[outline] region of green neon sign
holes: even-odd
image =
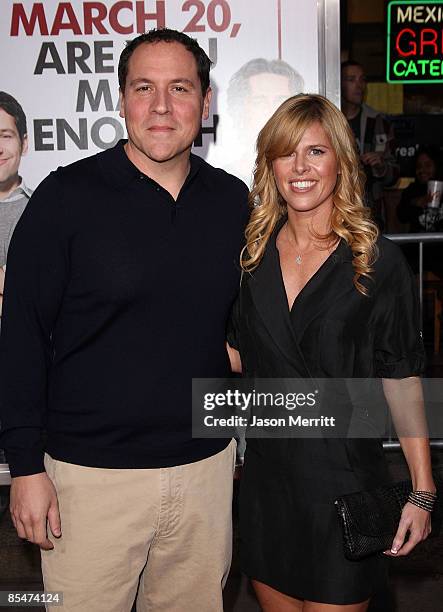
[[[405,1],[393,0],[387,4],[387,61],[386,78],[389,83],[443,83],[443,0],[432,0],[425,2],[414,0]]]

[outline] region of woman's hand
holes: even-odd
[[[242,365],[239,351],[233,348],[226,342],[226,347],[228,354],[231,366],[232,372],[242,374]]]
[[[410,471],[413,490],[435,493],[436,489],[432,476],[430,451],[421,380],[417,377],[409,377],[402,379],[382,379],[385,396],[390,409],[400,443]],[[384,553],[390,556],[405,556],[415,547],[417,543],[427,538],[431,530],[431,517],[429,512],[417,506],[407,502],[403,508],[399,525],[390,550]],[[409,538],[405,544],[405,537],[409,531]]]
[[[426,539],[429,535],[431,531],[431,514],[428,512],[408,502],[404,506],[402,513],[397,532],[395,536],[390,550],[383,552],[388,556],[394,557],[405,556],[420,542]],[[409,538],[405,544],[406,535],[409,531]]]

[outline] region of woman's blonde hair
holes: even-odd
[[[251,217],[246,230],[246,244],[241,255],[241,264],[244,271],[251,272],[258,266],[264,253],[266,245],[279,219],[286,214],[286,204],[277,189],[272,166],[273,161],[294,151],[306,129],[314,123],[320,123],[327,135],[337,158],[339,172],[333,194],[333,209],[331,217],[331,229],[328,235],[321,237],[330,242],[342,237],[347,242],[353,253],[354,284],[358,291],[367,295],[367,288],[360,281],[360,277],[370,277],[372,266],[377,256],[376,242],[378,235],[378,229],[374,222],[370,220],[370,210],[363,204],[364,179],[356,149],[354,136],[345,117],[332,103],[322,96],[315,94],[299,94],[283,102],[259,133],[257,141],[257,154],[253,185],[250,195]]]

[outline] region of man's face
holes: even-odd
[[[290,88],[289,78],[287,76],[268,73],[263,73],[249,77],[249,92],[244,103],[245,105],[245,126],[247,133],[256,138],[260,130],[282,102],[292,95]]]
[[[16,125],[13,117],[0,108],[0,185],[4,184],[8,184],[14,181],[14,177],[18,180],[18,170],[21,157],[27,150],[27,138],[25,137],[22,145]]]
[[[120,93],[120,116],[125,119],[131,152],[143,165],[150,162],[159,163],[187,157],[200,128],[202,118],[208,118],[211,95],[210,89],[203,98],[195,57],[184,46],[176,42],[158,42],[140,45],[133,53],[129,61],[125,91]]]
[[[366,88],[366,80],[364,72],[361,66],[347,66],[342,70],[341,81],[341,89],[343,100],[349,103],[360,106],[362,104]]]

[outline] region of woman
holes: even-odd
[[[245,377],[383,378],[385,391],[395,420],[399,420],[407,400],[421,401],[419,376],[423,370],[423,347],[417,323],[414,280],[397,246],[380,237],[362,202],[363,189],[352,135],[345,117],[326,99],[317,95],[297,95],[283,103],[260,132],[257,144],[258,152],[251,199],[253,208],[241,261],[244,272],[239,298],[234,308],[230,340],[232,363],[241,363]],[[381,443],[374,439],[310,439],[248,439],[240,496],[241,553],[244,571],[251,579],[264,612],[322,611],[337,610],[364,612],[373,593],[381,587],[385,578],[385,559],[382,554],[351,562],[344,557],[341,531],[334,504],[335,498],[345,493],[372,488],[389,481]],[[402,556],[430,533],[429,513],[407,502],[391,549],[385,555]],[[427,438],[401,439],[415,489],[435,492]]]
[[[409,223],[409,231],[413,233],[420,233],[430,231],[443,231],[443,209],[427,208],[432,198],[428,193],[428,188],[427,184],[429,180],[443,180],[441,156],[438,146],[422,146],[417,152],[415,170],[416,180],[403,191],[397,210],[398,219],[403,223]],[[439,277],[443,277],[442,245],[438,243],[424,245],[424,271],[431,271]],[[418,248],[416,244],[406,244],[401,247],[409,264],[415,273],[418,273]]]
[[[400,221],[404,223],[410,223],[410,232],[420,232],[437,229],[437,226],[440,221],[440,217],[433,214],[427,215],[426,210],[432,198],[428,193],[427,184],[429,180],[442,180],[440,154],[438,147],[426,146],[421,148],[417,151],[415,170],[416,180],[412,183],[403,191],[400,202],[397,209],[397,215]]]

